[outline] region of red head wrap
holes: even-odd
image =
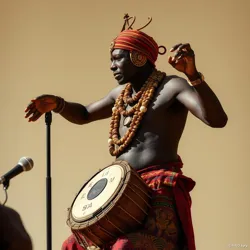
[[[122,49],[130,51],[136,51],[143,55],[145,55],[150,62],[151,62],[154,66],[159,54],[165,54],[166,50],[167,49],[163,46],[158,47],[158,45],[153,38],[149,36],[145,33],[138,30],[131,29],[132,26],[135,20],[135,17],[133,22],[130,26],[128,22],[131,18],[126,14],[124,18],[125,19],[125,23],[123,29],[123,30],[113,41],[111,45],[111,50],[114,49]],[[164,52],[160,53],[159,50],[162,47],[164,50]],[[152,18],[148,18],[150,19],[148,23],[143,28],[145,27],[151,22]],[[126,29],[125,28],[126,24],[128,24],[130,28]]]
[[[113,49],[117,48],[131,51],[134,50],[146,56],[149,61],[154,65],[156,61],[158,56],[159,48],[157,44],[154,40],[153,38],[142,32],[137,30],[124,30],[126,31],[122,31],[114,41]]]

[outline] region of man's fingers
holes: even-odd
[[[185,43],[185,44],[180,45],[178,49],[181,50],[187,50],[185,51],[191,50],[191,47],[189,43]]]
[[[172,64],[170,65],[175,66],[176,63],[174,57],[169,56],[168,59],[169,64]]]
[[[174,57],[175,60],[181,55],[183,54],[183,51],[178,49],[173,57]]]
[[[187,50],[178,48],[178,49],[174,55],[173,57],[175,61],[176,60],[177,60],[184,57],[194,57],[194,55],[195,55],[193,50],[189,49],[191,50]]]
[[[31,121],[35,121],[39,119],[41,117],[42,113],[40,113],[40,112],[36,110],[32,116],[33,117],[30,117],[28,121],[31,122]]]
[[[35,108],[35,104],[32,100],[28,105],[26,109],[25,110],[26,113],[28,110],[33,108],[34,106]]]
[[[38,120],[41,116],[41,114],[39,115],[34,116],[27,121],[31,122],[34,122]]]
[[[168,62],[171,63],[172,63],[172,61],[173,57],[169,56],[168,58]]]
[[[32,114],[33,112],[34,114],[36,110],[37,110],[35,105],[30,105],[26,108],[25,112],[28,114],[25,115],[25,119],[26,118]]]
[[[185,57],[194,57],[194,53],[191,49],[191,51],[179,53],[179,54],[176,58],[177,60],[181,59]]]
[[[178,44],[172,47],[170,51],[171,52],[172,52],[176,51],[175,56],[176,59],[184,50],[184,52],[193,51],[191,48],[190,44],[188,43],[184,43],[186,44],[179,43],[181,44]]]
[[[32,99],[31,102],[30,102],[25,110],[25,112],[26,112],[31,109],[33,109],[37,106],[36,105],[37,100],[36,99]]]
[[[31,110],[29,110],[27,114],[26,113],[25,118],[27,118],[34,112]]]
[[[182,43],[180,43],[178,44],[173,46],[170,50],[170,52],[171,52],[175,51],[178,47],[182,45]]]

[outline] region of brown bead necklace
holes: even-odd
[[[132,84],[128,83],[117,99],[112,110],[112,116],[110,126],[109,139],[108,141],[110,154],[113,156],[119,155],[130,143],[135,135],[137,131],[144,114],[146,113],[148,105],[152,101],[155,91],[159,84],[164,78],[166,74],[155,69],[137,94],[132,97]],[[125,116],[124,124],[130,125],[127,131],[124,136],[119,139],[119,130],[121,115]],[[136,103],[130,110],[126,110],[126,105]]]

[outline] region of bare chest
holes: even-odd
[[[165,127],[164,126],[171,115],[171,110],[169,109],[172,104],[174,101],[173,95],[170,90],[167,94],[165,90],[164,92],[161,86],[156,92],[153,98],[149,104],[146,111],[143,115],[138,125],[137,132],[142,130],[143,131],[154,131],[161,130],[161,127]],[[129,132],[129,129],[133,120],[133,116],[125,115],[127,116],[121,115],[120,120],[119,129],[119,133],[121,137],[125,135]],[[134,107],[131,105],[126,105],[126,110],[128,111],[132,109]]]

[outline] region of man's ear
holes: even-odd
[[[133,50],[133,51],[130,52],[130,59],[133,64],[137,67],[143,67],[147,62],[147,57],[144,55],[138,52]]]

